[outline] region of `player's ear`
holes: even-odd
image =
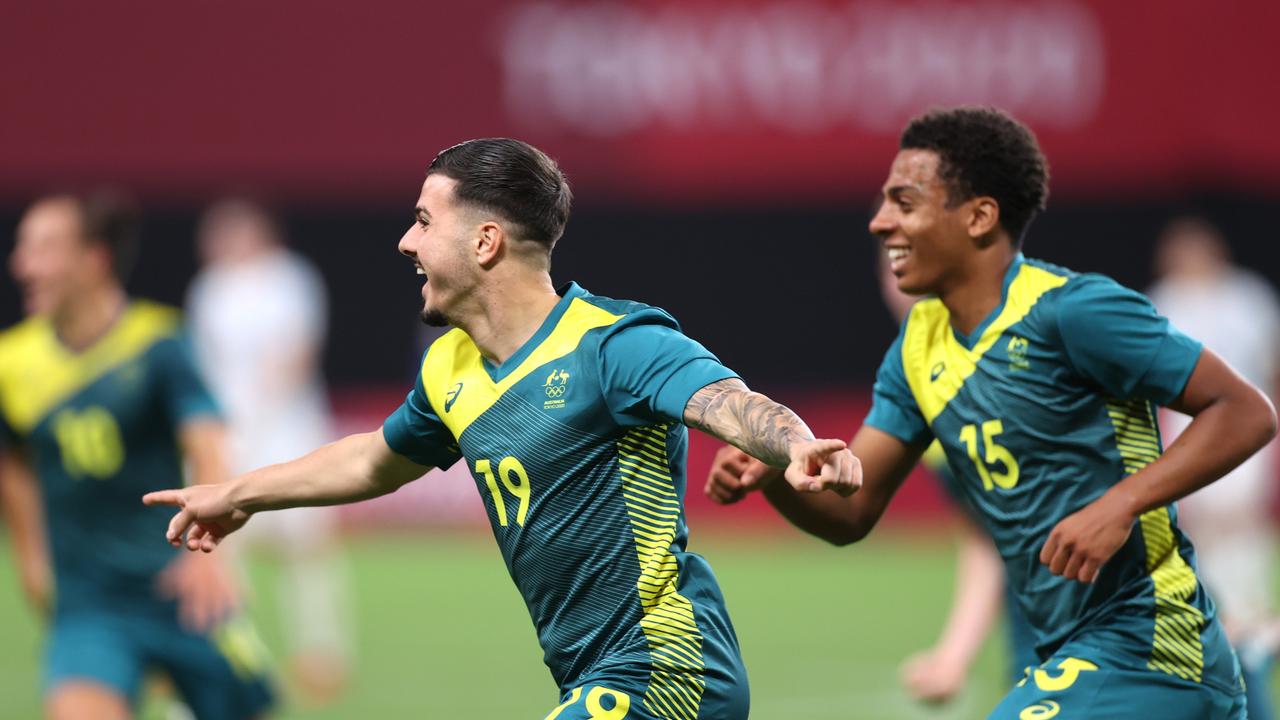
[[[988,237],[996,230],[999,222],[999,207],[994,198],[983,196],[971,199],[967,204],[970,206],[967,221],[967,230],[970,237],[976,239]]]
[[[509,240],[501,224],[491,221],[486,221],[479,226],[475,241],[475,249],[477,262],[483,267],[487,268],[493,265],[506,249],[506,245]]]

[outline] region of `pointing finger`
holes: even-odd
[[[847,447],[847,442],[836,439],[824,439],[822,440],[814,440],[811,447],[813,453],[823,456],[829,455],[844,449]]]
[[[141,501],[146,505],[150,506],[159,505],[169,505],[182,508],[185,504],[184,491],[171,489],[151,492],[144,495]]]

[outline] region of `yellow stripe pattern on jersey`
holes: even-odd
[[[1140,519],[1147,554],[1146,567],[1154,583],[1155,619],[1152,653],[1147,667],[1190,681],[1201,682],[1204,667],[1203,646],[1200,635],[1207,621],[1201,611],[1187,601],[1196,593],[1198,582],[1195,573],[1179,553],[1168,508],[1159,508],[1143,514]],[[1151,403],[1141,399],[1109,400],[1108,409],[1115,431],[1116,442],[1127,472],[1131,475],[1157,459],[1162,454]]]
[[[666,444],[666,425],[632,429],[618,443],[618,461],[624,497],[636,545],[640,571],[637,587],[643,615],[641,625],[649,645],[652,669],[644,706],[662,720],[694,720],[698,715],[705,684],[705,665],[702,652],[703,637],[698,629],[691,602],[677,591],[679,567],[671,549],[675,539],[681,501],[670,473]]]

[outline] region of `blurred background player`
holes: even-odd
[[[1227,633],[1240,656],[1249,690],[1248,700],[1250,720],[1272,719],[1270,670],[1277,643],[1277,626],[1272,599],[1276,533],[1273,514],[1277,473],[1274,441],[1220,480],[1179,502],[1181,524],[1196,543],[1204,579],[1219,604]],[[1176,326],[1205,343],[1250,381],[1274,398],[1280,385],[1280,303],[1272,286],[1259,274],[1233,264],[1229,246],[1220,231],[1203,217],[1182,217],[1168,223],[1159,240],[1155,265],[1159,280],[1148,293],[1154,303]],[[1171,441],[1185,429],[1191,418],[1168,411],[1161,416],[1166,439]]]
[[[176,310],[127,297],[122,283],[135,255],[135,218],[131,208],[117,198],[101,195],[85,199],[69,196],[46,197],[30,207],[20,223],[10,268],[21,290],[27,319],[0,335],[0,429],[5,516],[13,536],[23,588],[32,604],[49,618],[44,667],[45,713],[56,720],[129,718],[145,672],[156,668],[166,674],[199,720],[240,720],[261,715],[272,701],[262,655],[251,628],[237,616],[238,599],[232,577],[222,564],[155,546],[154,535],[166,526],[168,513],[138,505],[139,495],[182,480],[184,459],[197,483],[220,483],[226,476],[222,428],[214,403],[194,369],[180,335],[180,319]]]
[[[236,474],[292,459],[335,438],[321,371],[321,355],[327,328],[327,294],[321,276],[311,263],[285,246],[279,227],[263,208],[240,198],[214,204],[199,223],[198,248],[203,267],[191,285],[187,302],[196,359],[227,414],[232,470]],[[281,563],[277,599],[289,655],[289,671],[305,702],[318,705],[331,701],[346,684],[350,643],[347,570],[336,532],[337,512],[331,507],[314,507],[269,514],[250,527],[243,540],[251,550],[261,551]]]
[[[940,443],[934,442],[926,451],[922,460],[958,511],[956,516],[958,533],[953,597],[943,628],[933,646],[909,656],[901,667],[900,678],[908,692],[919,701],[930,703],[948,703],[963,689],[974,663],[1002,608],[1005,614],[1008,636],[1007,651],[1010,683],[1018,682],[1028,667],[1038,664],[1034,646],[1034,634],[1006,584],[1003,565],[990,537],[973,518],[973,511],[957,486]],[[878,252],[878,272],[881,297],[897,324],[901,324],[919,297],[900,291],[886,254],[881,248]]]

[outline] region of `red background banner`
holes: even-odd
[[[558,155],[587,199],[642,198],[678,203],[760,199],[806,201],[840,198],[878,186],[902,120],[935,103],[996,102],[1035,126],[1053,162],[1055,191],[1073,195],[1144,194],[1200,187],[1280,189],[1280,100],[1272,76],[1280,67],[1273,35],[1280,22],[1280,6],[1272,2],[1109,2],[1105,0],[911,0],[907,2],[663,2],[423,3],[406,0],[370,0],[357,6],[250,2],[93,4],[56,0],[8,6],[0,23],[0,128],[0,200],[18,201],[53,184],[114,182],[129,185],[149,197],[188,200],[232,187],[248,187],[299,200],[403,202],[433,152],[464,138],[505,133],[525,137]]]

